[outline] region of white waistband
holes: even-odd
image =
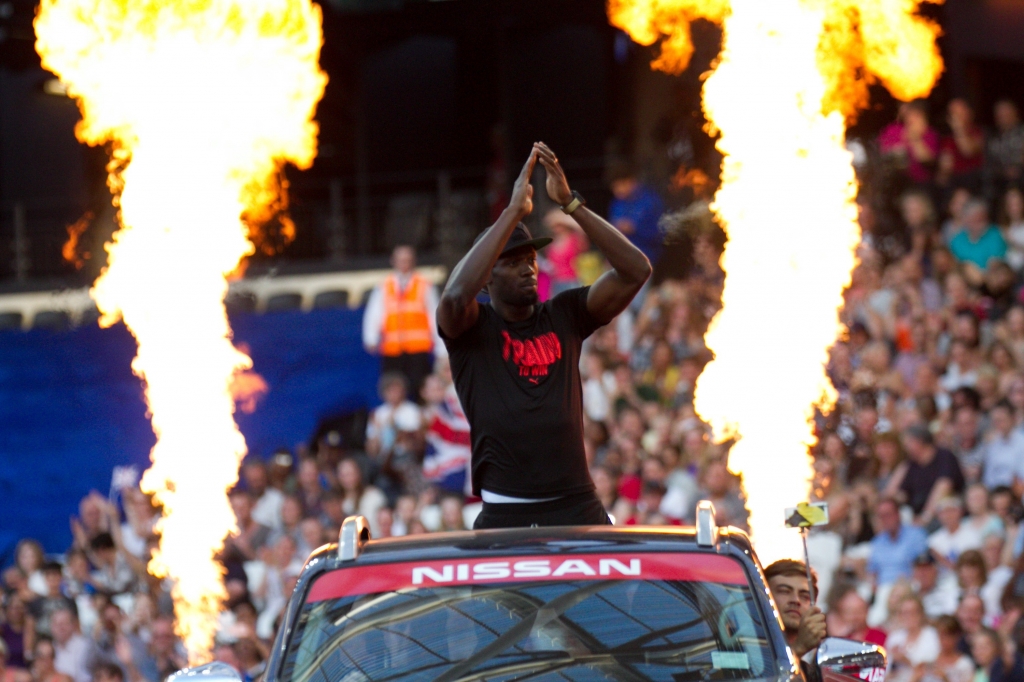
[[[502,504],[513,503],[540,503],[560,499],[560,497],[542,498],[522,498],[503,495],[486,490],[481,490],[481,496],[482,500],[487,503],[498,503]]]

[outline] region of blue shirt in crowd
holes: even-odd
[[[998,228],[990,226],[980,237],[976,242],[972,241],[967,231],[963,230],[954,237],[949,245],[952,253],[958,260],[970,262],[982,269],[987,269],[990,258],[1003,259],[1007,252],[1007,245]]]
[[[867,567],[869,573],[875,575],[878,585],[890,584],[901,578],[911,579],[913,560],[928,550],[927,537],[923,530],[915,526],[902,525],[895,539],[885,532],[878,533],[871,541],[871,552]]]
[[[609,207],[609,221],[613,224],[622,219],[630,220],[636,230],[631,234],[627,235],[630,241],[646,255],[652,264],[656,262],[661,250],[663,238],[657,223],[664,212],[664,205],[660,196],[654,189],[639,183],[632,194],[624,200],[613,199]]]

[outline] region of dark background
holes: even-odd
[[[688,72],[677,79],[648,70],[651,53],[608,26],[603,0],[323,0],[325,42],[320,63],[331,79],[317,115],[321,128],[320,154],[312,170],[300,173],[291,168],[292,213],[298,227],[297,239],[275,256],[255,256],[249,272],[361,268],[384,263],[389,246],[399,241],[417,244],[426,261],[451,262],[489,220],[484,188],[487,165],[503,154],[513,175],[533,140],[542,138],[556,149],[576,187],[600,210],[608,200],[602,171],[613,156],[632,160],[651,180],[662,181],[672,169],[664,148],[680,135],[692,142],[694,161],[715,175],[718,164],[699,109],[699,74],[708,69],[721,39],[717,28],[700,22],[693,28],[697,52]],[[35,1],[0,0],[0,291],[87,285],[102,267],[102,245],[114,228],[104,181],[105,151],[78,145],[72,131],[79,114],[73,102],[42,90],[50,76],[39,68],[31,25]],[[1015,0],[947,0],[943,6],[925,5],[945,29],[941,44],[948,70],[932,96],[936,112],[951,95],[966,96],[977,106],[982,123],[988,123],[993,100],[1008,94],[1024,106],[1024,4]],[[97,215],[82,240],[91,257],[79,271],[60,257],[68,226],[88,211]],[[895,103],[878,87],[871,106],[851,134],[872,135],[894,116]]]

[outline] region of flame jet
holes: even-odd
[[[918,0],[608,0],[609,19],[643,45],[660,44],[660,55],[651,66],[675,74],[687,67],[691,53],[689,22],[701,18],[723,24],[723,49],[703,88],[703,108],[724,158],[721,186],[712,205],[730,237],[721,260],[726,274],[722,308],[710,325],[705,341],[716,356],[697,381],[695,409],[713,427],[717,440],[739,436],[730,454],[729,469],[742,476],[752,530],[762,561],[801,556],[800,536],[784,527],[783,510],[808,497],[813,471],[808,449],[815,442],[811,421],[815,405],[829,410],[837,398],[825,371],[829,349],[842,329],[838,316],[856,259],[855,251],[860,235],[855,204],[856,180],[845,145],[846,125],[867,102],[867,85],[878,81],[904,101],[928,94],[943,69],[935,44],[938,28],[917,14]]]
[[[253,249],[249,229],[283,204],[283,163],[309,168],[315,158],[318,129],[312,118],[327,81],[317,64],[322,43],[322,13],[308,0],[42,0],[36,20],[37,48],[45,67],[59,76],[83,113],[75,135],[85,144],[110,146],[108,183],[119,209],[120,228],[107,247],[110,262],[91,290],[107,326],[122,318],[139,345],[132,369],[143,380],[156,441],[142,485],[163,507],[160,547],[148,566],[153,575],[171,577],[178,625],[193,664],[209,659],[224,591],[221,566],[213,559],[236,522],[225,493],[235,482],[246,445],[233,419],[232,379],[252,361],[233,346],[223,303],[227,290],[226,278]]]

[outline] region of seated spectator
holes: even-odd
[[[995,103],[993,110],[995,129],[988,142],[986,160],[993,178],[998,188],[1004,188],[1021,180],[1024,161],[1024,125],[1022,125],[1016,104],[1011,99],[1001,99]]]
[[[888,635],[882,630],[870,627],[867,622],[869,606],[866,600],[854,589],[847,589],[837,601],[834,610],[836,618],[829,623],[829,635],[884,646]]]
[[[985,453],[985,445],[982,441],[981,422],[980,410],[973,405],[966,404],[955,408],[953,416],[953,440],[951,444],[951,449],[958,459],[966,482],[977,482],[981,477]]]
[[[1019,187],[1013,186],[1006,190],[1002,197],[999,225],[1001,230],[1008,245],[1007,261],[1014,271],[1020,273],[1024,267],[1024,192]]]
[[[393,532],[393,526],[394,520],[393,511],[390,507],[384,506],[378,510],[377,524],[380,529],[380,535],[374,539],[383,538],[387,538],[394,537]]]
[[[9,664],[10,655],[6,645],[1,639],[0,642],[0,682],[32,682],[32,675],[26,670],[21,667],[14,667]]]
[[[311,547],[305,544],[301,529],[301,523],[303,519],[303,511],[301,503],[297,497],[291,496],[285,496],[281,507],[280,522],[279,528],[272,530],[268,538],[268,545],[275,546],[282,536],[287,535],[296,543],[296,551],[300,558],[305,558],[311,550],[317,548],[319,544]]]
[[[35,595],[42,596],[46,594],[47,590],[45,578],[41,570],[45,560],[42,546],[34,539],[27,538],[18,542],[15,551],[15,557],[16,567],[20,570],[27,581],[27,586]]]
[[[273,530],[279,529],[281,525],[281,510],[284,500],[283,493],[269,485],[269,474],[267,466],[263,460],[250,455],[242,466],[242,480],[245,488],[251,495],[253,502],[251,515],[254,521]]]
[[[553,241],[544,251],[542,264],[549,272],[551,283],[550,297],[553,297],[566,290],[580,286],[576,266],[576,258],[589,249],[588,239],[574,219],[559,209],[554,207],[544,215],[543,223],[553,237]]]
[[[971,640],[983,627],[985,615],[983,602],[978,594],[967,594],[962,597],[955,615],[963,631],[963,638],[959,646],[960,650],[966,654],[971,654]]]
[[[55,670],[68,676],[75,682],[91,682],[91,668],[96,658],[96,652],[92,641],[80,633],[77,617],[71,609],[60,609],[51,614],[50,621],[55,655],[53,663]]]
[[[151,625],[157,614],[157,602],[151,594],[144,592],[139,592],[135,596],[131,611],[123,629],[126,635],[130,635],[144,643],[151,640]]]
[[[980,677],[976,676],[974,680],[982,680],[986,682],[1013,682],[1024,679],[1024,664],[1019,654],[1012,649],[1006,646],[1003,637],[998,632],[989,628],[982,628],[971,638],[971,654],[977,666]]]
[[[889,672],[886,677],[887,682],[909,682],[928,666],[935,663],[941,650],[938,632],[928,624],[922,603],[917,597],[911,596],[903,599],[898,606],[898,622],[900,627],[889,634],[886,647],[889,654]]]
[[[941,230],[942,243],[948,246],[953,238],[965,228],[964,213],[964,206],[974,197],[966,187],[956,187],[951,193],[946,207],[947,219],[943,222]]]
[[[31,679],[35,682],[77,682],[77,680],[55,668],[56,652],[53,639],[47,637],[40,637],[36,642],[32,650]]]
[[[871,549],[867,569],[873,578],[876,585],[882,586],[893,585],[898,579],[911,579],[913,559],[928,550],[926,536],[922,530],[914,526],[902,525],[898,503],[889,497],[878,502],[875,512],[877,533],[870,543]]]
[[[341,487],[342,499],[342,507],[345,516],[358,514],[365,516],[369,524],[373,535],[378,534],[379,530],[377,526],[377,511],[386,504],[386,499],[383,493],[374,486],[365,484],[363,471],[356,460],[352,458],[345,458],[338,464],[338,479]]]
[[[392,533],[393,537],[400,537],[408,534],[410,526],[417,518],[418,511],[416,498],[411,495],[402,495],[396,501],[393,514]]]
[[[119,658],[119,649],[125,646],[131,651],[141,650],[144,646],[142,641],[124,632],[124,613],[118,605],[111,602],[106,604],[103,609],[95,631],[92,635],[94,647],[95,661],[94,668],[101,664],[105,664],[118,666],[122,664]],[[129,665],[134,665],[134,659],[130,653],[128,659]]]
[[[617,499],[617,481],[613,472],[605,466],[598,466],[591,469],[591,477],[595,486],[595,493],[607,513],[611,513]]]
[[[874,457],[874,471],[870,473],[875,477],[877,490],[891,496],[898,493],[898,486],[894,486],[890,489],[889,482],[896,478],[896,473],[904,462],[905,457],[900,440],[897,434],[891,432],[876,435],[874,441],[873,453]],[[902,473],[898,479],[902,480]]]
[[[121,542],[126,552],[138,559],[144,561],[148,558],[146,544],[148,539],[153,535],[157,514],[150,498],[137,487],[129,487],[122,490],[124,511],[126,519],[121,525]]]
[[[673,406],[676,401],[681,375],[672,346],[666,341],[659,341],[654,345],[649,368],[640,375],[637,388],[637,392],[641,399],[647,402],[657,402],[667,407]]]
[[[956,570],[957,580],[963,595],[980,595],[981,591],[988,579],[986,567],[981,553],[975,550],[970,550],[963,553],[956,562]]]
[[[146,682],[160,682],[165,679],[171,674],[187,666],[188,662],[187,656],[183,646],[175,634],[173,618],[161,616],[152,621],[152,636],[145,650],[138,652],[135,665]]]
[[[241,672],[244,680],[255,680],[261,677],[265,669],[266,658],[269,654],[269,650],[257,637],[250,627],[242,627],[239,631],[239,636],[232,646]]]
[[[64,568],[63,593],[75,602],[82,627],[88,629],[95,623],[96,615],[92,609],[90,597],[95,591],[91,575],[88,557],[84,551],[73,547],[66,553],[66,564]]]
[[[938,517],[941,527],[928,538],[928,545],[934,555],[946,570],[952,570],[958,558],[964,551],[977,548],[980,544],[969,528],[961,523],[963,512],[963,505],[959,497],[949,497],[941,499],[936,508]]]
[[[104,661],[99,663],[94,666],[93,673],[93,682],[125,682],[125,674],[120,665],[113,663]],[[135,670],[135,677],[128,677],[128,682],[138,682],[142,679]]]
[[[988,490],[979,482],[968,487],[965,494],[965,503],[967,515],[962,523],[974,534],[974,549],[980,549],[985,539],[991,535],[1004,536],[1005,530],[1000,518],[990,510]]]
[[[944,615],[936,619],[934,625],[938,635],[940,646],[939,653],[932,665],[926,667],[922,681],[927,682],[970,682],[974,679],[975,667],[971,658],[959,650],[958,644],[963,634],[962,628],[955,618],[949,615]]]
[[[1008,247],[998,228],[990,222],[988,208],[984,201],[979,199],[972,199],[963,207],[964,229],[954,236],[950,244],[950,249],[957,260],[968,265],[966,273],[967,281],[973,285],[981,285],[982,274],[989,266],[992,259],[1005,259]]]
[[[949,360],[946,367],[946,371],[940,379],[940,386],[951,394],[967,389],[973,390],[978,381],[978,371],[980,363],[980,359],[972,349],[972,346],[962,339],[954,338],[950,345]],[[961,409],[961,405],[954,405],[954,409]]]
[[[915,521],[921,525],[927,525],[933,520],[936,505],[942,498],[962,493],[964,488],[964,479],[955,456],[947,450],[936,447],[930,432],[925,426],[915,425],[905,430],[903,434],[903,445],[909,462],[899,487],[901,496],[911,508],[915,515]]]
[[[7,664],[15,668],[27,668],[28,662],[25,652],[31,652],[36,631],[20,594],[16,592],[9,592],[3,598],[3,617],[0,621],[0,639],[4,644],[8,655]]]
[[[716,522],[720,525],[731,525],[743,529],[747,529],[748,514],[743,501],[738,492],[738,487],[735,476],[729,471],[725,462],[720,459],[714,459],[707,464],[701,477],[702,488],[698,499],[709,499],[714,505],[716,516]]]
[[[384,373],[378,383],[378,392],[383,404],[373,410],[367,423],[366,438],[366,452],[375,457],[392,449],[399,434],[395,424],[401,413],[405,420],[417,421],[421,420],[419,407],[408,399],[408,384],[406,378],[398,372]]]
[[[954,184],[981,187],[981,170],[984,164],[985,137],[981,129],[975,122],[974,111],[964,99],[954,98],[947,104],[947,123],[951,132],[941,140],[937,175],[938,182],[945,185]]]
[[[449,494],[442,497],[440,502],[441,516],[441,531],[458,531],[467,530],[463,514],[464,508],[462,496]]]
[[[322,511],[319,520],[323,528],[324,534],[328,539],[338,537],[341,526],[346,516],[344,505],[344,495],[340,489],[332,488],[325,491],[322,500]]]
[[[79,504],[79,516],[72,518],[70,524],[75,547],[86,551],[90,549],[89,544],[94,537],[104,532],[112,533],[111,516],[107,511],[109,503],[106,498],[94,490],[81,500]]]
[[[63,567],[57,562],[47,562],[43,564],[42,570],[47,588],[46,594],[39,597],[27,605],[28,611],[34,620],[36,632],[42,635],[51,636],[50,621],[51,615],[59,610],[65,609],[77,612],[76,604],[62,592],[62,575]]]
[[[298,489],[296,493],[299,497],[306,516],[319,516],[322,511],[320,505],[326,486],[315,459],[308,457],[300,460],[297,475]]]
[[[266,544],[271,532],[270,528],[257,522],[252,516],[253,499],[251,493],[235,487],[229,494],[229,500],[235,515],[239,532],[231,534],[226,538],[223,553],[225,563],[234,562],[240,563],[256,559],[260,551]]]
[[[909,179],[916,183],[927,183],[932,179],[934,167],[940,149],[940,139],[938,134],[929,124],[928,119],[927,104],[921,100],[901,104],[897,121],[886,127],[879,136],[879,148],[883,155],[892,160],[896,168],[904,172]]]
[[[957,608],[959,593],[956,578],[952,570],[940,573],[938,564],[932,552],[925,552],[915,558],[913,568],[913,586],[915,592],[921,600],[927,617],[932,618],[953,613]]]
[[[327,541],[322,524],[318,518],[314,516],[310,516],[301,520],[299,528],[299,535],[298,550],[301,555],[306,557],[321,546]]]
[[[415,411],[400,410],[396,412],[394,421],[395,437],[392,447],[378,454],[377,463],[380,469],[374,482],[389,498],[394,499],[403,492],[418,494],[429,485],[424,478],[423,467],[425,460],[425,426],[422,411]],[[437,377],[428,376],[426,382]]]
[[[296,552],[296,541],[289,535],[285,534],[280,536],[276,543],[272,546],[266,561],[266,566],[262,583],[253,590],[254,597],[262,602],[263,608],[257,620],[256,634],[263,639],[273,638],[275,621],[283,613],[291,592],[290,585],[294,585],[294,580],[302,570],[304,557],[298,556]]]
[[[92,563],[96,568],[91,575],[92,585],[112,595],[121,594],[129,591],[135,586],[136,576],[124,551],[120,548],[111,534],[106,532],[96,535],[90,542],[90,551],[89,556]],[[58,649],[60,644],[58,640]]]
[[[983,465],[982,480],[985,488],[992,490],[1001,486],[1012,488],[1024,486],[1024,434],[1016,428],[1013,406],[1007,401],[1003,400],[996,404],[990,412],[991,425],[983,451]]]
[[[987,578],[979,593],[985,603],[986,619],[986,625],[992,625],[1003,615],[1002,599],[1013,573],[1011,567],[1002,563],[1004,554],[1004,540],[998,535],[993,534],[984,538],[981,554],[983,558]]]

